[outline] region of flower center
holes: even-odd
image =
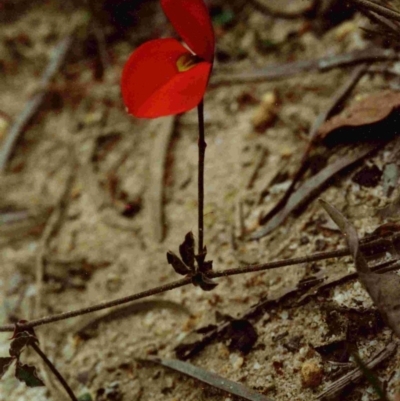
[[[188,70],[192,68],[202,61],[202,60],[199,56],[188,53],[184,53],[186,54],[181,55],[176,62],[176,65],[179,72],[183,72]]]

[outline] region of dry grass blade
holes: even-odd
[[[353,225],[334,207],[326,202],[321,200],[321,204],[338,226],[342,233],[345,237],[349,248],[353,257],[359,278],[390,328],[400,337],[400,301],[399,297],[400,283],[400,277],[393,273],[389,273],[381,275],[371,272],[365,259],[359,249],[359,242],[357,233]]]
[[[148,361],[156,363],[186,375],[232,395],[240,397],[245,400],[252,401],[271,401],[271,399],[239,383],[237,383],[222,377],[214,373],[193,365],[189,363],[177,360],[173,360],[154,358],[149,359],[145,359],[142,361],[148,362]]]
[[[324,200],[320,199],[320,202],[329,215],[338,227],[346,239],[349,249],[356,264],[357,271],[365,273],[372,273],[371,272],[364,257],[360,252],[359,241],[357,233],[354,226],[334,207]]]

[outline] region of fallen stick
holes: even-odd
[[[259,81],[269,81],[287,78],[302,73],[320,71],[327,71],[335,68],[369,62],[399,60],[399,54],[389,49],[382,49],[375,47],[332,56],[328,56],[317,59],[309,60],[302,60],[290,63],[274,64],[264,68],[242,73],[217,73],[210,79],[210,87],[217,87],[221,85],[227,85],[245,83]]]
[[[43,74],[38,87],[40,88],[26,104],[24,108],[17,118],[16,118],[9,131],[0,150],[0,173],[4,173],[8,161],[12,153],[18,138],[26,125],[37,112],[45,97],[47,88],[59,69],[72,43],[72,35],[68,35],[62,39],[55,48],[46,69]]]

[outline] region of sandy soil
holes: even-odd
[[[197,230],[197,115],[195,110],[179,116],[151,121],[134,119],[126,114],[120,96],[119,80],[124,61],[135,47],[146,39],[174,34],[161,11],[157,1],[139,2],[124,30],[111,23],[100,10],[93,13],[71,2],[61,6],[57,1],[4,1],[5,18],[0,30],[0,139],[4,141],[10,123],[21,113],[29,99],[42,89],[39,80],[57,43],[76,26],[73,45],[38,112],[20,136],[6,170],[0,177],[0,266],[0,324],[18,318],[27,319],[66,311],[132,294],[179,278],[165,259],[167,250],[176,252],[186,233]],[[354,67],[343,67],[324,72],[314,71],[279,80],[229,84],[209,88],[205,98],[206,143],[205,243],[216,270],[333,250],[345,245],[341,236],[330,222],[315,198],[260,241],[244,241],[241,236],[259,229],[259,217],[272,208],[284,193],[307,145],[307,131]],[[137,361],[150,355],[175,359],[175,346],[202,338],[195,330],[217,322],[226,314],[236,319],[262,299],[273,299],[296,287],[300,280],[321,272],[331,277],[355,270],[349,257],[218,279],[218,287],[210,293],[190,285],[155,297],[157,302],[143,304],[116,321],[104,322],[89,336],[79,336],[78,331],[102,312],[37,328],[42,347],[66,378],[78,397],[90,394],[92,400],[166,401],[233,400],[231,396],[158,366]],[[230,348],[228,338],[213,341],[188,362],[257,390],[272,400],[315,400],[325,387],[349,369],[348,361],[323,352],[320,347],[346,340],[365,360],[391,342],[392,331],[380,323],[374,306],[357,279],[337,285],[298,305],[295,297],[266,309],[262,315],[250,320],[259,337],[248,354]],[[216,24],[218,53],[213,76],[241,73],[276,63],[311,59],[370,47],[371,41],[361,28],[369,26],[367,20],[358,13],[329,28],[323,16],[307,21],[302,18],[289,20],[272,18],[256,10],[250,3],[213,1],[212,6],[229,22]],[[398,191],[386,192],[383,177],[373,187],[357,184],[352,177],[366,166],[377,166],[382,172],[393,160],[397,145],[393,141],[355,166],[338,175],[318,194],[344,212],[363,236],[384,222],[375,212],[395,199]],[[28,351],[24,358],[37,366],[47,387],[30,389],[7,373],[0,382],[0,400],[64,400],[66,396],[35,356]],[[389,87],[397,79],[378,73],[364,75],[347,102]],[[399,389],[399,357],[397,352],[374,372],[385,383],[391,398]],[[373,388],[363,380],[338,398],[342,400],[378,400]],[[108,60],[101,80],[99,74],[96,29],[101,31]],[[274,97],[263,128],[254,127],[264,97]],[[9,333],[1,334],[0,357],[8,355]],[[281,9],[294,10],[305,7],[307,2],[282,2]],[[26,213],[20,222],[8,223],[5,217],[19,210]],[[329,160],[330,150],[320,145],[314,152]],[[355,333],[349,334],[349,322],[355,322]],[[242,228],[238,212],[242,210]]]

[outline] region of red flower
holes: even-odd
[[[152,118],[185,112],[197,106],[203,98],[212,68],[214,53],[214,34],[211,21],[206,7],[203,0],[161,0],[162,8],[174,27],[189,47],[192,52],[189,51],[176,40],[171,38],[151,40],[138,47],[135,52],[131,54],[123,69],[121,85],[123,100],[129,112],[137,117]]]

